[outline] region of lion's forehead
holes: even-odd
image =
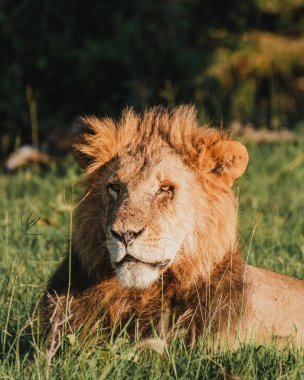
[[[167,180],[178,181],[183,179],[183,174],[189,174],[189,170],[175,153],[163,148],[153,152],[150,155],[142,153],[134,155],[130,153],[125,154],[118,157],[116,167],[111,176],[112,179],[127,184],[129,188],[133,190],[146,187],[157,186],[159,182]]]

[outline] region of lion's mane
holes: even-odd
[[[156,108],[147,111],[140,115],[129,109],[125,110],[120,120],[116,122],[110,118],[101,119],[94,117],[81,118],[78,123],[84,131],[77,139],[74,147],[75,157],[85,172],[83,183],[85,191],[77,206],[74,214],[73,239],[73,249],[71,257],[67,256],[50,281],[48,291],[49,295],[46,304],[46,315],[51,316],[55,306],[62,311],[68,309],[71,315],[69,320],[70,326],[75,327],[85,324],[90,327],[102,320],[105,326],[110,328],[116,325],[123,325],[132,317],[133,324],[129,324],[129,330],[134,333],[135,328],[144,335],[151,334],[151,323],[160,331],[167,334],[174,326],[184,329],[193,337],[207,328],[216,331],[226,329],[229,323],[240,317],[245,290],[243,282],[244,263],[237,247],[236,224],[236,201],[231,188],[233,181],[243,173],[248,163],[247,151],[241,144],[231,139],[227,133],[207,126],[200,127],[197,121],[196,111],[193,107],[181,106],[170,112]],[[162,146],[166,146],[180,157],[185,166],[194,172],[201,188],[188,196],[201,197],[203,191],[206,200],[202,215],[198,213],[195,222],[195,229],[191,240],[193,248],[191,254],[182,248],[179,260],[163,273],[161,280],[146,289],[130,289],[122,287],[113,270],[105,242],[105,233],[98,222],[100,212],[97,179],[101,170],[111,170],[112,160],[125,154],[151,156]],[[204,232],[201,231],[202,217],[204,221]],[[67,301],[67,293],[72,300]],[[64,307],[69,302],[69,308]],[[68,276],[71,272],[70,283]]]

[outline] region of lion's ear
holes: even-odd
[[[93,169],[97,166],[101,166],[108,162],[115,155],[116,141],[116,128],[112,119],[102,119],[93,116],[89,117],[84,117],[78,118],[73,125],[81,132],[75,137],[73,147],[73,153],[76,160],[82,169],[86,169],[89,167]]]
[[[208,172],[216,176],[225,182],[227,185],[232,186],[234,180],[241,176],[245,172],[249,159],[248,153],[246,147],[239,142],[231,139],[221,139],[214,143],[207,148],[209,159],[208,168]]]

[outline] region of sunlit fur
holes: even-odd
[[[225,134],[207,127],[198,127],[194,108],[182,106],[171,113],[161,112],[153,109],[140,116],[129,110],[125,111],[119,123],[115,124],[112,120],[91,118],[83,119],[82,123],[89,127],[94,133],[84,135],[76,146],[77,157],[82,162],[87,159],[85,187],[89,194],[75,211],[74,236],[75,247],[86,269],[93,274],[98,274],[98,267],[102,265],[104,255],[110,255],[113,263],[127,254],[123,244],[111,236],[110,230],[114,228],[138,231],[145,227],[145,233],[126,250],[131,255],[145,262],[153,262],[169,259],[172,270],[178,275],[180,266],[192,268],[191,282],[197,276],[209,276],[215,263],[220,262],[226,252],[235,249],[236,239],[236,224],[235,201],[229,186],[234,178],[240,175],[247,165],[248,157],[245,148],[240,144],[229,139]],[[128,281],[123,276],[130,278],[130,287],[146,287],[158,278],[153,271],[141,265],[145,278],[141,278],[141,267],[131,264],[126,265],[116,273],[124,285],[128,287]],[[155,195],[163,182],[174,185],[174,194],[172,199]],[[114,182],[121,183],[122,188],[118,199],[114,203],[107,190],[107,184]]]
[[[236,201],[231,188],[233,181],[245,171],[248,161],[248,155],[245,147],[220,130],[198,125],[195,108],[184,105],[170,112],[153,108],[140,115],[127,108],[119,121],[89,117],[78,120],[84,132],[78,137],[74,149],[76,159],[86,172],[83,182],[84,193],[75,210],[73,232],[73,262],[81,262],[72,268],[72,286],[73,302],[71,308],[73,316],[71,323],[76,326],[85,323],[91,311],[102,305],[111,323],[136,314],[143,325],[148,326],[151,320],[159,317],[159,300],[161,292],[166,298],[166,305],[174,300],[174,313],[181,315],[192,310],[193,317],[197,313],[198,301],[201,306],[207,302],[206,285],[213,289],[212,297],[218,298],[215,307],[227,314],[226,306],[221,309],[220,302],[226,303],[229,289],[233,284],[236,304],[242,290],[243,263],[237,248],[236,223]],[[52,279],[50,287],[64,297],[66,287],[63,283],[66,270],[66,261]],[[139,231],[144,230],[127,248],[110,231]],[[116,264],[127,254],[144,262],[152,264],[167,261],[168,265],[163,268],[154,267],[138,262],[127,262],[121,265]],[[120,186],[119,194],[115,194],[108,186],[114,183]],[[161,186],[172,185],[172,191],[160,191]]]

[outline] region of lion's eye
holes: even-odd
[[[158,194],[167,194],[172,196],[174,191],[174,186],[170,185],[163,185],[162,187],[161,185],[158,191]]]
[[[120,191],[120,185],[118,184],[108,184],[107,188],[110,195],[116,199],[117,199],[118,195]]]

